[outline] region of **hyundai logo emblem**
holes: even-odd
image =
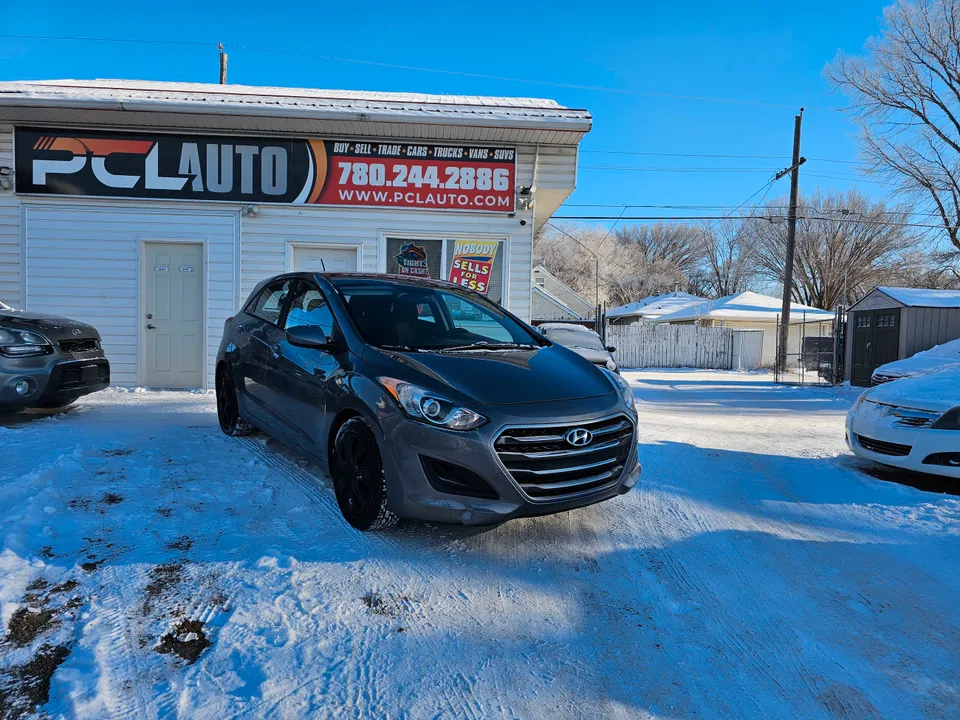
[[[82,330],[80,329],[73,329],[72,332],[73,335],[78,336],[82,334]]]
[[[592,441],[593,437],[592,433],[588,430],[583,428],[576,428],[568,431],[565,435],[566,442],[572,446],[579,447],[586,446]]]

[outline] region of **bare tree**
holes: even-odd
[[[625,304],[650,295],[669,291],[677,287],[686,288],[699,264],[703,251],[699,238],[704,233],[696,226],[688,224],[678,225],[657,224],[648,226],[633,226],[609,232],[604,228],[592,228],[574,225],[561,227],[562,232],[548,226],[534,241],[534,262],[543,264],[567,285],[589,297],[593,297],[596,277],[594,253],[600,260],[600,299],[614,305]]]
[[[960,2],[956,0],[900,0],[884,12],[885,23],[881,37],[868,40],[865,57],[839,56],[827,71],[836,86],[848,94],[853,102],[852,113],[861,126],[864,152],[873,171],[889,178],[902,190],[915,198],[928,202],[956,250],[960,252]]]
[[[749,289],[752,281],[757,272],[757,260],[754,246],[749,241],[749,235],[740,219],[722,221],[715,227],[703,233],[702,242],[703,269],[697,276],[702,292],[714,297],[721,297],[735,294]]]
[[[918,241],[909,228],[903,226],[910,214],[902,207],[889,209],[882,203],[872,203],[854,190],[843,193],[816,194],[799,202],[794,273],[794,301],[829,310],[842,303],[848,303],[875,285],[897,276],[903,276],[926,264],[928,256],[916,249]],[[759,271],[770,280],[782,283],[786,241],[786,223],[772,223],[766,218],[744,220],[744,241],[751,245]],[[767,206],[770,219],[782,214],[783,200],[773,200]]]

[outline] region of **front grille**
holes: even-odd
[[[71,354],[96,351],[100,349],[100,345],[97,339],[75,339],[63,340],[59,342],[59,346],[62,352]]]
[[[633,445],[634,431],[632,422],[624,415],[595,421],[546,427],[521,427],[505,429],[495,441],[494,448],[503,465],[525,493],[533,499],[552,500],[604,489],[619,480]],[[590,442],[582,447],[574,447],[564,438],[569,431],[578,428],[587,429],[592,435]]]
[[[930,426],[935,422],[936,417],[931,418],[918,416],[902,416],[896,421],[896,425],[903,427],[916,428],[925,428]]]
[[[860,435],[857,435],[857,440],[862,447],[872,452],[879,454],[891,456],[906,456],[910,454],[912,448],[911,446],[877,440]]]
[[[902,376],[896,375],[874,374],[871,379],[873,387],[875,386],[896,380]]]
[[[109,383],[110,378],[108,365],[103,363],[98,365],[76,365],[63,368],[60,373],[58,385],[58,390],[66,390],[104,383]]]

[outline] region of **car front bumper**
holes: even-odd
[[[55,353],[48,355],[26,358],[0,358],[0,409],[18,409],[47,404],[65,403],[81,396],[102,390],[110,385],[110,364],[99,352],[71,356]],[[22,380],[26,380],[30,386],[30,392],[25,395],[17,394],[16,385]]]
[[[447,431],[411,420],[397,411],[381,415],[377,429],[386,478],[389,508],[400,516],[428,521],[478,525],[499,523],[516,517],[550,514],[594,504],[628,492],[639,480],[641,470],[638,458],[636,418],[621,405],[613,406],[609,398],[551,403],[550,422],[544,422],[542,406],[509,406],[496,421],[470,432]],[[501,462],[493,447],[494,441],[505,428],[534,425],[575,425],[608,418],[622,414],[632,425],[629,452],[619,476],[594,489],[545,499],[528,496]],[[428,477],[430,461],[438,461],[469,470],[484,481],[496,494],[498,498],[485,498],[438,490]]]
[[[849,414],[846,423],[846,441],[852,452],[859,457],[881,464],[911,471],[938,475],[953,478],[960,478],[960,466],[933,463],[931,458],[960,457],[960,431],[902,427],[895,416],[882,414],[875,403],[865,401]]]

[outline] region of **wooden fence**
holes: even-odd
[[[638,323],[624,326],[610,325],[607,330],[607,343],[616,347],[617,363],[624,368],[660,367],[671,368],[685,367],[709,369],[729,369],[733,367],[734,331],[727,328],[704,327],[692,325],[647,324]]]

